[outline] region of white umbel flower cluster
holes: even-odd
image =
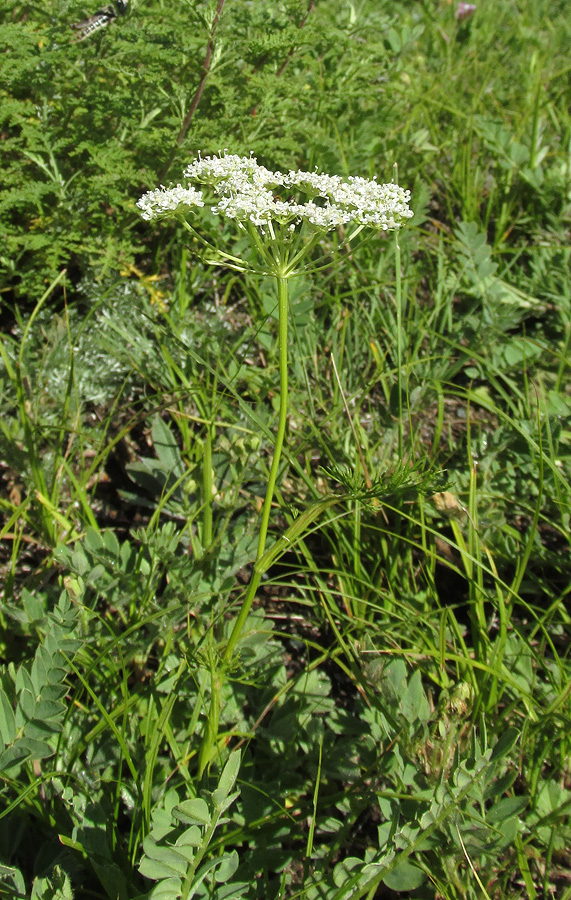
[[[141,211],[142,218],[148,220],[173,213],[194,206],[203,207],[202,191],[197,191],[192,187],[184,187],[179,184],[168,188],[163,186],[153,191],[148,192],[138,201],[137,205]]]
[[[226,154],[218,156],[199,158],[188,166],[184,174],[187,181],[209,186],[216,203],[211,208],[213,213],[235,220],[240,224],[249,223],[262,229],[272,223],[293,227],[306,221],[317,230],[328,231],[349,223],[364,226],[374,226],[383,230],[399,228],[413,213],[409,207],[410,193],[394,183],[384,184],[358,177],[343,178],[315,172],[293,171],[286,173],[270,170],[258,164],[256,158]],[[179,186],[148,192],[137,202],[144,218],[148,219],[184,211],[185,207],[203,206],[202,191]]]
[[[229,189],[236,191],[246,190],[251,187],[277,186],[283,184],[283,175],[279,172],[273,172],[258,164],[255,157],[241,157],[231,154],[226,154],[222,156],[199,158],[189,165],[183,174],[189,181],[213,185],[216,189],[221,188],[225,191]]]

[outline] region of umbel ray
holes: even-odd
[[[113,3],[98,11],[88,18],[71,26],[76,30],[75,40],[80,41],[85,40],[108,25],[112,20],[119,16],[125,15],[127,11],[127,4],[126,0],[114,0]]]

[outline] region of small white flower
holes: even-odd
[[[148,220],[174,212],[181,208],[194,206],[203,207],[202,191],[197,191],[191,187],[186,188],[179,184],[168,188],[162,186],[154,191],[146,192],[136,204],[141,210],[142,219]]]
[[[225,156],[199,158],[186,168],[184,175],[191,181],[213,185],[215,189],[220,188],[222,192],[226,190],[233,190],[237,191],[246,189],[248,185],[267,186],[276,186],[283,183],[283,175],[279,172],[272,172],[263,166],[259,165],[255,157],[242,157],[230,154]]]
[[[212,209],[213,213],[241,221],[248,220],[257,226],[267,225],[271,220],[286,224],[296,217],[296,207],[292,204],[274,197],[271,191],[256,185],[246,185],[241,191],[235,191],[233,185]],[[218,193],[223,193],[219,186]]]
[[[307,194],[311,196],[331,197],[341,182],[340,176],[332,176],[315,172],[294,171],[292,169],[285,178],[285,184],[289,187],[297,187]]]
[[[326,230],[331,230],[352,220],[352,215],[348,213],[339,206],[329,203],[323,206],[320,206],[311,201],[297,207],[299,216],[318,228]]]

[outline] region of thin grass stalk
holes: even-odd
[[[569,366],[569,361],[571,357],[571,322],[567,322],[565,326],[566,335],[565,339],[565,343],[560,357],[560,361],[557,372],[554,389],[559,392],[563,389],[564,381],[564,375],[565,371]]]
[[[186,314],[190,300],[187,290],[186,281],[186,274],[189,257],[189,251],[186,245],[182,245],[178,277],[178,286],[177,297],[178,313],[181,318]]]
[[[202,548],[203,553],[207,552],[212,543],[213,515],[212,505],[213,495],[212,470],[212,450],[214,426],[210,423],[207,427],[206,434],[203,444],[202,478],[203,498],[203,515]]]
[[[353,506],[353,573],[358,582],[362,578],[361,555],[361,546],[362,506],[361,501],[355,499]],[[365,618],[365,604],[361,597],[354,605],[355,614],[359,618]]]
[[[319,750],[318,763],[313,796],[312,813],[310,817],[308,835],[306,846],[306,854],[304,866],[304,872],[307,878],[309,866],[313,852],[314,838],[317,816],[317,810],[322,767],[323,747],[323,734],[319,735]]]
[[[480,563],[480,540],[478,531],[477,510],[477,462],[473,461],[470,474],[470,487],[468,511],[468,531],[467,554],[465,561],[469,590],[469,611],[472,629],[473,646],[476,660],[483,662],[487,661],[486,651],[487,637],[487,628],[484,604],[483,572]]]

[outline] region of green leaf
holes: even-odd
[[[16,688],[18,692],[26,690],[35,698],[35,689],[30,676],[26,668],[22,664],[18,670],[16,677]]]
[[[39,718],[35,718],[27,723],[24,729],[23,738],[37,740],[41,742],[47,741],[60,730],[61,720],[58,722],[54,720],[46,721]]]
[[[218,812],[221,813],[225,812],[235,801],[240,795],[240,790],[234,792],[227,797],[221,802],[216,807]],[[216,793],[215,790],[213,794],[213,800]]]
[[[45,617],[45,599],[43,595],[36,596],[25,588],[22,589],[22,602],[27,615],[30,622],[39,622]]]
[[[220,776],[218,786],[212,795],[213,802],[217,808],[220,808],[220,804],[231,792],[235,784],[239,772],[241,761],[241,755],[240,751],[233,751],[229,757]]]
[[[87,527],[84,539],[85,547],[94,554],[100,552],[103,546],[103,540],[101,535],[98,531],[91,527]],[[81,548],[78,548],[77,552],[81,553]]]
[[[118,557],[120,553],[120,545],[118,540],[116,536],[113,531],[109,530],[102,531],[102,536],[103,544],[106,550],[114,556]]]
[[[40,693],[47,680],[47,670],[48,666],[51,666],[51,656],[46,659],[42,658],[41,647],[39,647],[32,665],[30,675],[37,697]]]
[[[171,431],[165,422],[158,416],[153,420],[152,433],[153,445],[158,458],[167,471],[172,471],[176,476],[180,476],[183,471],[183,465],[178,446]]]
[[[400,52],[401,48],[401,41],[400,36],[396,30],[392,26],[388,31],[387,37],[392,51],[396,54]]]
[[[180,847],[184,846],[197,847],[201,845],[203,837],[201,828],[197,825],[193,825],[185,830],[183,834],[178,839],[175,846]],[[153,829],[153,835],[156,835],[156,829]],[[191,853],[188,857],[190,859],[192,855]]]
[[[409,724],[419,721],[425,722],[429,719],[430,711],[429,706],[422,685],[422,679],[420,671],[417,669],[411,677],[408,683],[407,688],[403,695],[401,703],[402,712]]]
[[[0,734],[4,745],[9,745],[15,740],[17,733],[15,718],[11,703],[4,691],[0,690]]]
[[[34,759],[40,760],[53,755],[54,751],[47,743],[25,736],[17,745],[27,750],[30,756]]]
[[[519,731],[513,727],[509,727],[500,737],[493,749],[491,757],[491,760],[495,761],[501,759],[511,751],[519,738]]]
[[[383,879],[384,885],[392,890],[401,892],[414,890],[422,885],[426,880],[426,875],[420,868],[408,860],[405,860],[397,865],[393,871]]]
[[[145,856],[148,860],[152,860],[172,869],[171,874],[185,876],[189,863],[193,858],[193,852],[189,844],[181,847],[175,847],[162,845],[158,845],[153,835],[144,839],[143,846]]]
[[[342,887],[348,879],[353,878],[354,870],[362,866],[362,860],[356,857],[347,857],[336,865],[333,872],[333,881],[337,887]]]
[[[222,884],[229,880],[236,871],[239,864],[239,859],[237,851],[233,851],[229,854],[225,854],[221,859],[220,864],[215,871],[215,878],[218,883]]]
[[[486,820],[488,824],[500,823],[512,817],[517,816],[526,808],[529,802],[529,798],[525,796],[519,796],[517,797],[510,797],[501,799],[493,806],[489,809],[486,815]]]
[[[20,742],[16,742],[15,746],[9,747],[0,754],[0,771],[7,772],[12,769],[16,768],[24,762],[30,755],[27,749]]]
[[[186,865],[181,865],[180,857],[177,857],[175,865],[171,865],[170,862],[166,862],[161,859],[151,859],[149,855],[145,855],[141,861],[139,868],[140,874],[152,880],[159,881],[181,875],[183,878],[186,873],[187,869]],[[145,847],[145,854],[148,854],[148,847]],[[162,850],[166,848],[158,848]]]
[[[148,895],[148,900],[179,900],[182,888],[182,881],[178,878],[167,878],[153,888]]]
[[[195,879],[193,882],[193,893],[195,893],[197,888],[204,880],[209,872],[214,870],[214,875],[217,881],[217,870],[220,864],[224,864],[230,857],[236,857],[236,866],[233,871],[237,870],[238,863],[237,856],[237,852],[233,851],[231,854],[213,858],[204,863],[196,874]],[[231,861],[227,864],[231,867],[233,864]]]
[[[17,722],[23,724],[33,718],[36,710],[36,703],[34,695],[29,690],[25,689],[21,691],[18,699]]]
[[[250,883],[242,882],[231,882],[233,883],[221,886],[217,889],[214,896],[216,900],[248,900],[251,896],[251,887]]]
[[[184,824],[197,824],[202,826],[206,826],[210,824],[211,818],[207,803],[202,798],[195,798],[176,805],[172,810],[172,814],[176,819]]]
[[[60,717],[65,711],[65,706],[59,701],[55,701],[44,699],[42,694],[39,702],[37,703],[35,713],[35,718],[46,721]]]

